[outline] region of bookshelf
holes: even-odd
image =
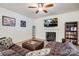
[[[65,25],[65,40],[67,39],[71,40],[69,41],[76,45],[78,44],[78,22],[66,22]]]

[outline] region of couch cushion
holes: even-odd
[[[0,45],[0,52],[6,50],[8,49],[3,45]]]
[[[44,49],[33,51],[26,54],[26,56],[42,56],[49,55],[51,49],[49,48],[44,48]]]
[[[4,56],[3,55],[0,51],[0,56]]]
[[[16,53],[16,52],[10,49],[6,50],[5,50],[1,52],[4,56],[9,56]]]
[[[21,55],[23,56],[30,51],[30,50],[23,48],[15,44],[9,49],[11,49],[15,51]]]
[[[9,56],[23,56],[19,54],[19,53],[15,53]]]

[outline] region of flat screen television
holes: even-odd
[[[44,27],[57,27],[58,25],[58,18],[51,18],[49,19],[45,19],[44,22]]]

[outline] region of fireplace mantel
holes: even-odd
[[[44,28],[44,30],[59,30],[59,28],[57,27],[51,27],[47,28]]]
[[[59,29],[58,27],[54,28],[44,28],[45,36],[45,40],[46,38],[46,32],[56,32],[56,37],[55,41],[59,40],[58,39]]]

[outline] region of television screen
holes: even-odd
[[[44,27],[54,27],[58,26],[58,18],[51,18],[49,19],[45,19],[44,22]]]

